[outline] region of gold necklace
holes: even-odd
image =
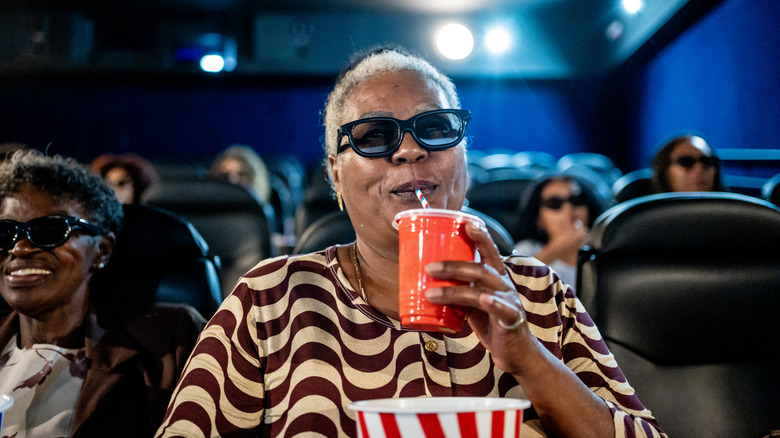
[[[357,241],[353,245],[351,253],[352,253],[352,258],[353,266],[355,270],[358,284],[360,291],[361,296],[366,303],[368,304],[367,296],[363,286],[360,267],[357,255]]]

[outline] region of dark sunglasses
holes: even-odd
[[[67,241],[74,230],[82,230],[91,235],[101,234],[99,228],[91,224],[84,219],[59,215],[51,215],[33,219],[25,223],[9,220],[0,220],[0,251],[9,251],[21,238],[26,238],[33,246],[44,249],[49,249],[57,247],[63,244]]]
[[[541,206],[552,210],[558,210],[562,208],[564,204],[568,202],[570,204],[574,207],[585,206],[586,204],[586,199],[581,195],[572,195],[566,198],[555,196],[541,200]]]
[[[715,166],[718,162],[718,158],[713,156],[707,156],[703,155],[697,158],[690,156],[683,156],[676,158],[673,162],[687,169],[691,169],[696,163],[696,162],[700,162],[704,167],[711,167]]]
[[[400,120],[390,117],[374,117],[361,119],[342,125],[338,130],[337,142],[340,143],[343,136],[348,137],[348,143],[339,146],[338,154],[350,147],[360,156],[371,158],[389,156],[397,151],[403,139],[404,133],[408,131],[419,145],[429,151],[438,151],[447,149],[457,145],[463,140],[467,125],[471,119],[471,114],[469,110],[449,109],[443,109],[420,113],[407,120]]]

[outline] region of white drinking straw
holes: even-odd
[[[416,189],[415,192],[422,205],[423,208],[429,209],[431,208],[429,204],[423,195],[421,191],[422,190]]]

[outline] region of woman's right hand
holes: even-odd
[[[571,265],[575,265],[579,249],[586,245],[589,237],[589,230],[580,219],[572,221],[567,218],[563,220],[556,227],[552,227],[548,232],[549,239],[547,243],[535,257],[541,261],[549,264],[556,260],[561,260]]]

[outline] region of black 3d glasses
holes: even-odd
[[[469,110],[449,109],[443,109],[420,113],[407,120],[400,120],[390,117],[374,117],[361,119],[342,125],[338,130],[338,143],[345,135],[348,139],[348,143],[341,144],[338,148],[338,154],[350,147],[360,156],[371,158],[389,156],[396,152],[400,146],[405,132],[409,132],[417,143],[426,150],[433,151],[438,151],[447,149],[457,145],[464,139],[466,127],[471,119],[471,114]]]
[[[711,167],[715,166],[718,162],[718,158],[713,156],[707,156],[703,155],[697,158],[692,156],[681,156],[675,159],[673,162],[687,169],[691,168],[697,163],[695,162],[699,162],[705,167]]]
[[[65,243],[69,238],[74,230],[81,230],[91,235],[101,234],[99,229],[84,219],[60,215],[51,215],[36,218],[24,223],[11,220],[0,220],[0,251],[9,251],[21,238],[26,238],[33,246],[44,249],[49,249],[57,247]]]
[[[558,210],[562,208],[565,203],[569,203],[574,207],[585,206],[586,202],[585,198],[581,195],[572,195],[567,198],[560,197],[558,196],[554,196],[541,200],[541,206],[552,210]]]

